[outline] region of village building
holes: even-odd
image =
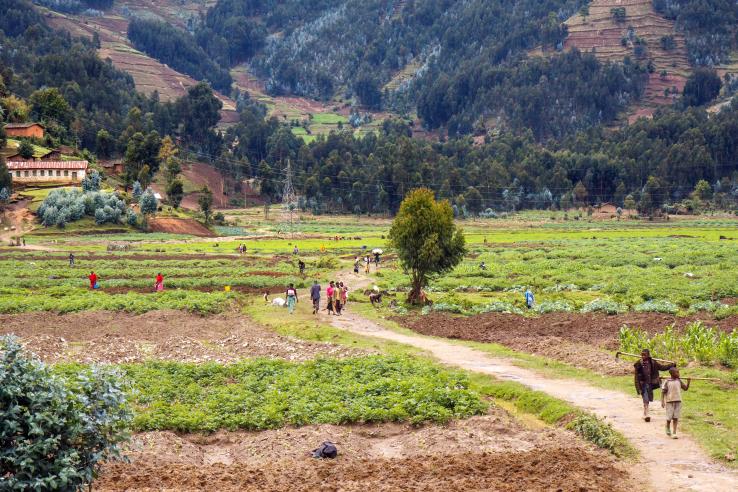
[[[80,182],[85,178],[89,163],[85,160],[78,160],[76,161],[7,161],[7,167],[14,183],[22,184],[33,183],[76,183]]]
[[[38,123],[9,123],[4,126],[7,136],[13,138],[19,137],[22,138],[35,138],[40,139],[44,138],[44,126]]]

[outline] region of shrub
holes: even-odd
[[[3,451],[0,457],[0,472],[3,490],[77,490],[91,483],[97,474],[100,462],[120,457],[120,445],[127,437],[126,428],[133,417],[126,403],[125,393],[116,374],[111,371],[93,368],[69,380],[53,375],[44,364],[26,355],[14,337],[0,338],[0,422],[0,444]]]
[[[554,312],[570,312],[574,311],[574,306],[567,301],[560,301],[546,301],[542,302],[535,307],[535,311],[540,314],[544,314]]]
[[[158,206],[158,202],[153,192],[150,188],[147,188],[145,192],[140,196],[139,203],[140,210],[143,215],[152,215],[156,213]]]
[[[493,302],[483,306],[477,306],[473,309],[476,313],[480,314],[492,312],[500,313],[515,314],[521,315],[524,314],[522,310],[509,303],[505,302]]]
[[[636,306],[634,309],[637,312],[655,312],[669,314],[676,314],[679,308],[673,303],[669,301],[665,300],[650,300]]]
[[[132,186],[132,195],[134,199],[138,200],[141,196],[143,194],[143,190],[139,181],[135,181]]]
[[[125,208],[125,203],[115,193],[96,192],[98,191],[84,193],[78,189],[57,189],[50,192],[44,200],[38,210],[38,215],[41,219],[43,225],[48,227],[55,225],[62,227],[67,223],[81,219],[86,215],[94,217],[98,224],[107,222],[118,223]]]
[[[101,175],[95,170],[91,170],[82,181],[82,187],[84,192],[94,192],[100,190],[101,180]]]
[[[627,306],[621,304],[614,301],[599,299],[595,299],[582,307],[581,311],[582,313],[601,312],[611,315],[627,312]]]

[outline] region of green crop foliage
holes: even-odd
[[[0,289],[0,313],[18,313],[32,311],[51,311],[61,313],[95,310],[108,310],[141,313],[161,309],[174,309],[205,314],[218,313],[228,308],[235,297],[234,293],[218,292],[205,293],[197,291],[177,290],[145,294],[133,292],[122,294],[108,294],[104,292],[79,289],[59,288],[48,289],[42,294],[34,294],[20,290]]]
[[[655,356],[676,361],[681,365],[694,361],[707,365],[719,364],[729,368],[738,368],[738,330],[734,330],[729,334],[697,322],[686,326],[683,332],[679,332],[672,326],[666,328],[663,332],[650,337],[647,332],[636,328],[622,327],[619,334],[621,351],[639,353],[641,349],[648,348]]]
[[[423,422],[444,422],[485,412],[487,407],[476,392],[470,390],[467,377],[461,372],[447,370],[428,362],[403,356],[371,356],[341,360],[322,359],[301,363],[262,359],[246,361],[230,365],[159,362],[121,366],[134,389],[132,400],[136,413],[133,424],[136,430],[214,431],[218,429],[241,429],[256,430],[278,428],[288,425],[339,424],[366,422],[406,421],[416,424]],[[72,373],[82,369],[79,365],[58,366],[59,372]]]

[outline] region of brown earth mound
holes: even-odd
[[[501,344],[514,349],[563,361],[579,367],[583,367],[610,374],[628,374],[632,367],[630,359],[623,361],[616,360],[607,351],[618,350],[618,332],[623,325],[641,328],[651,333],[657,333],[673,323],[679,330],[690,322],[701,320],[708,325],[730,330],[738,326],[738,316],[721,320],[693,317],[684,318],[658,313],[630,313],[619,315],[556,313],[535,317],[526,317],[512,314],[490,313],[469,317],[456,317],[439,313],[434,313],[426,316],[397,318],[399,322],[413,330],[423,334],[451,338]]]
[[[499,409],[492,409],[488,415],[452,422],[445,426],[430,425],[421,427],[393,424],[334,426],[328,425],[289,428],[260,432],[221,432],[211,435],[178,435],[168,432],[143,433],[135,436],[130,456],[132,464],[109,464],[95,485],[98,490],[254,490],[285,491],[320,490],[465,490],[625,490],[632,485],[626,470],[609,455],[583,444],[568,432],[550,429],[535,432],[525,429]],[[324,440],[332,440],[340,450],[337,460],[318,461],[310,457],[309,452]]]
[[[149,227],[152,232],[158,232],[176,234],[186,234],[203,237],[213,237],[214,235],[207,227],[192,219],[166,218],[154,218],[149,220]]]
[[[42,312],[0,316],[0,334],[12,333],[20,337],[26,347],[47,362],[68,361],[110,363],[139,362],[151,359],[197,362],[230,362],[249,357],[271,357],[297,361],[313,359],[318,356],[345,357],[368,353],[331,344],[308,342],[279,335],[235,313],[205,317],[175,310],[159,310],[140,315],[119,312],[97,311],[60,315]]]

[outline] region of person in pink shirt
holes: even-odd
[[[328,288],[326,289],[326,293],[328,300],[327,304],[327,308],[326,308],[329,314],[334,314],[334,307],[333,300],[334,296],[335,286],[333,281],[331,281]]]

